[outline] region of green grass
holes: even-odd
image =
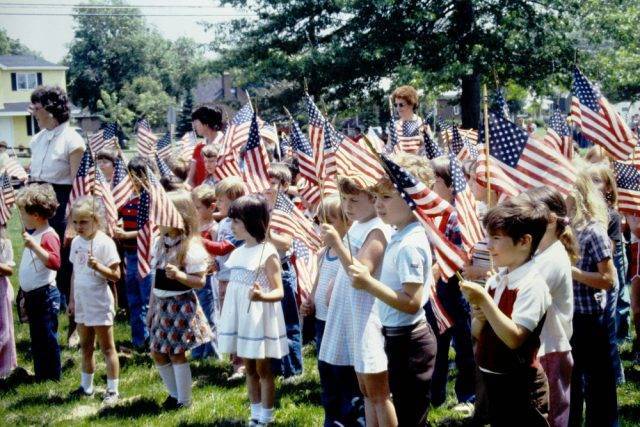
[[[246,391],[243,383],[230,383],[226,380],[231,373],[231,365],[226,362],[203,361],[191,362],[193,378],[193,407],[184,410],[167,412],[160,411],[160,404],[166,395],[164,388],[150,358],[146,355],[120,355],[121,370],[120,389],[123,399],[115,408],[101,409],[99,394],[106,387],[105,365],[100,353],[96,351],[96,397],[70,401],[67,395],[79,385],[80,351],[66,349],[66,316],[60,316],[60,341],[63,347],[62,355],[63,373],[61,382],[27,383],[9,386],[0,382],[0,426],[34,425],[149,425],[157,426],[244,425],[249,415]],[[304,375],[294,384],[284,385],[277,381],[276,425],[297,426],[322,426],[323,413],[320,403],[320,389],[313,347],[305,347]],[[619,388],[619,399],[622,426],[640,425],[640,367],[632,365],[629,345],[624,345],[622,354],[628,383]],[[451,382],[447,402],[440,408],[432,409],[429,418],[433,425],[464,426],[464,421],[449,409],[456,403]],[[19,365],[31,370],[33,365],[30,357],[28,325],[16,323],[16,338]],[[130,346],[130,329],[121,312],[117,317],[116,331],[116,345]],[[8,227],[18,265],[22,251],[19,222],[15,214]],[[10,279],[17,290],[17,274]]]

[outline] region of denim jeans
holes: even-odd
[[[607,298],[605,308],[605,319],[608,332],[608,345],[614,369],[616,384],[620,384],[624,383],[624,372],[619,353],[617,336],[616,323],[617,304],[620,287],[620,283],[625,283],[619,281],[622,275],[616,264],[617,274],[613,287],[607,291]],[[624,255],[622,252],[622,244],[616,245],[614,253],[614,266],[616,259],[620,260]]]
[[[58,327],[58,315],[60,308],[60,292],[56,287],[48,285],[25,293],[25,306],[29,320],[29,326],[31,341],[31,348],[36,380],[59,380],[61,375],[61,367],[60,350],[57,331]]]
[[[616,386],[614,366],[609,346],[609,329],[607,323],[606,315],[597,315],[574,313],[573,322],[573,335],[571,339],[572,351],[574,362],[571,384],[570,417],[569,426],[582,425],[583,405],[586,405],[586,413],[584,418],[587,427],[618,426]]]
[[[303,362],[302,355],[302,338],[300,320],[298,312],[297,299],[297,279],[295,271],[290,261],[287,260],[282,263],[282,280],[284,292],[284,296],[281,302],[284,318],[288,342],[289,354],[280,359],[273,361],[272,366],[274,372],[279,373],[286,378],[302,373]]]
[[[363,409],[363,401],[353,366],[344,366],[334,365],[318,360],[318,368],[321,386],[321,401],[325,412],[324,427],[334,427],[338,425],[351,426],[358,425],[357,420],[364,416]],[[316,347],[318,353],[321,344],[326,322],[315,318]]]
[[[125,285],[127,293],[127,298],[129,306],[130,320],[132,339],[132,344],[136,347],[142,347],[149,336],[149,332],[146,325],[146,318],[154,272],[150,272],[145,278],[141,280],[138,274],[137,263],[137,252],[134,250],[128,250],[124,252],[125,262]]]
[[[212,338],[210,342],[204,343],[196,347],[191,350],[191,357],[194,359],[204,359],[210,357],[220,359],[217,342],[217,327],[220,311],[218,285],[213,275],[207,275],[204,287],[196,291],[196,295],[210,327],[212,332]]]
[[[458,371],[455,382],[455,391],[458,402],[473,402],[475,398],[475,380],[476,370],[472,344],[470,310],[469,305],[462,295],[457,283],[439,281],[436,285],[436,292],[444,308],[454,321],[453,326],[442,333],[438,333],[437,323],[429,302],[425,307],[427,318],[437,338],[437,354],[431,384],[431,404],[436,407],[444,403],[446,399],[446,390],[449,371],[449,349],[452,342],[455,350],[455,361]]]
[[[630,298],[629,285],[627,281],[628,260],[625,245],[621,242],[616,243],[613,259],[616,270],[619,283],[619,287],[615,317],[616,336],[619,341],[630,339]]]

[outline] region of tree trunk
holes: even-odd
[[[477,129],[480,122],[480,105],[481,101],[480,88],[480,76],[475,73],[464,77],[461,80],[461,95],[460,100],[461,114],[462,128],[472,128]]]

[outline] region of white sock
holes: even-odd
[[[272,422],[274,418],[273,414],[274,410],[274,408],[265,408],[263,407],[261,412],[261,416],[259,420],[262,423],[270,423]]]
[[[90,393],[93,391],[93,383],[94,375],[93,373],[89,374],[90,373],[81,372],[81,385],[83,388],[85,392]]]
[[[115,392],[117,395],[118,391],[119,380],[118,378],[114,379],[111,379],[107,378],[107,391],[110,392]]]
[[[250,406],[251,415],[251,419],[259,421],[261,416],[262,407],[260,403],[251,403]]]
[[[174,373],[173,367],[171,363],[164,365],[156,365],[163,382],[169,393],[173,397],[177,399],[178,394],[177,393],[176,379]]]
[[[185,404],[190,403],[191,399],[192,389],[192,379],[190,367],[189,362],[181,364],[173,364],[173,368],[175,377],[178,398],[177,399],[179,403],[183,403]]]

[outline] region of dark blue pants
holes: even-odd
[[[472,343],[470,311],[469,305],[462,295],[456,279],[455,283],[451,281],[447,282],[439,281],[436,285],[437,294],[444,308],[454,321],[453,326],[443,333],[438,333],[438,326],[429,302],[425,307],[428,320],[437,337],[437,354],[431,384],[431,404],[436,407],[444,403],[446,399],[446,391],[449,369],[449,349],[452,342],[455,350],[455,361],[458,371],[455,383],[455,390],[458,402],[473,402],[475,398],[475,381],[476,369]]]
[[[60,348],[58,342],[58,321],[57,316],[60,309],[60,293],[55,286],[45,286],[25,293],[25,306],[28,317],[31,342],[31,349],[36,380],[59,380],[61,375]]]
[[[70,295],[70,285],[72,269],[72,265],[69,259],[69,254],[70,246],[64,246],[64,235],[67,224],[66,210],[72,187],[71,185],[52,185],[59,205],[54,215],[49,221],[50,226],[55,230],[59,237],[61,245],[61,266],[56,275],[56,284],[61,294],[61,306],[66,308]],[[70,333],[75,327],[75,322],[72,321],[73,316],[69,316],[71,317],[69,328]]]
[[[607,291],[607,299],[605,307],[605,313],[606,325],[608,332],[608,344],[611,360],[613,364],[616,382],[618,384],[624,383],[624,373],[619,353],[617,336],[616,321],[617,304],[620,287],[619,282],[621,274],[618,272],[616,282],[612,288]],[[614,254],[614,260],[621,255],[616,251]]]
[[[615,320],[616,336],[619,341],[630,339],[630,297],[629,286],[627,282],[628,261],[626,247],[622,242],[617,242],[615,248],[613,258],[614,264],[616,269],[619,282],[619,287],[616,308]]]
[[[569,425],[574,426],[582,425],[583,416],[583,405],[587,404],[585,418],[586,426],[600,427],[618,426],[616,384],[614,366],[609,345],[609,331],[606,315],[594,315],[574,313],[573,322],[573,334],[571,341],[574,364],[572,375],[571,388],[570,416]]]
[[[217,326],[220,310],[218,290],[218,285],[212,275],[207,275],[205,283],[202,289],[196,290],[196,295],[210,327],[212,331],[213,336],[211,341],[202,344],[192,349],[191,354],[192,359],[204,359],[210,357],[217,359],[220,358],[217,341]]]
[[[325,412],[324,427],[334,427],[340,424],[347,426],[357,425],[357,419],[364,416],[362,395],[360,391],[355,371],[352,366],[344,366],[334,365],[318,360],[318,368],[321,386],[321,401]],[[316,345],[317,353],[319,351],[326,322],[315,318]]]
[[[302,337],[300,320],[296,298],[297,294],[297,278],[292,263],[288,260],[282,263],[282,279],[284,292],[284,296],[281,302],[284,318],[288,342],[289,354],[281,359],[274,360],[272,364],[273,370],[286,378],[302,373],[303,364],[302,351]]]
[[[149,334],[146,324],[146,319],[153,277],[154,271],[150,272],[143,280],[139,278],[137,266],[137,252],[134,250],[124,251],[125,263],[125,284],[129,309],[132,340],[133,346],[139,348],[144,346]]]

